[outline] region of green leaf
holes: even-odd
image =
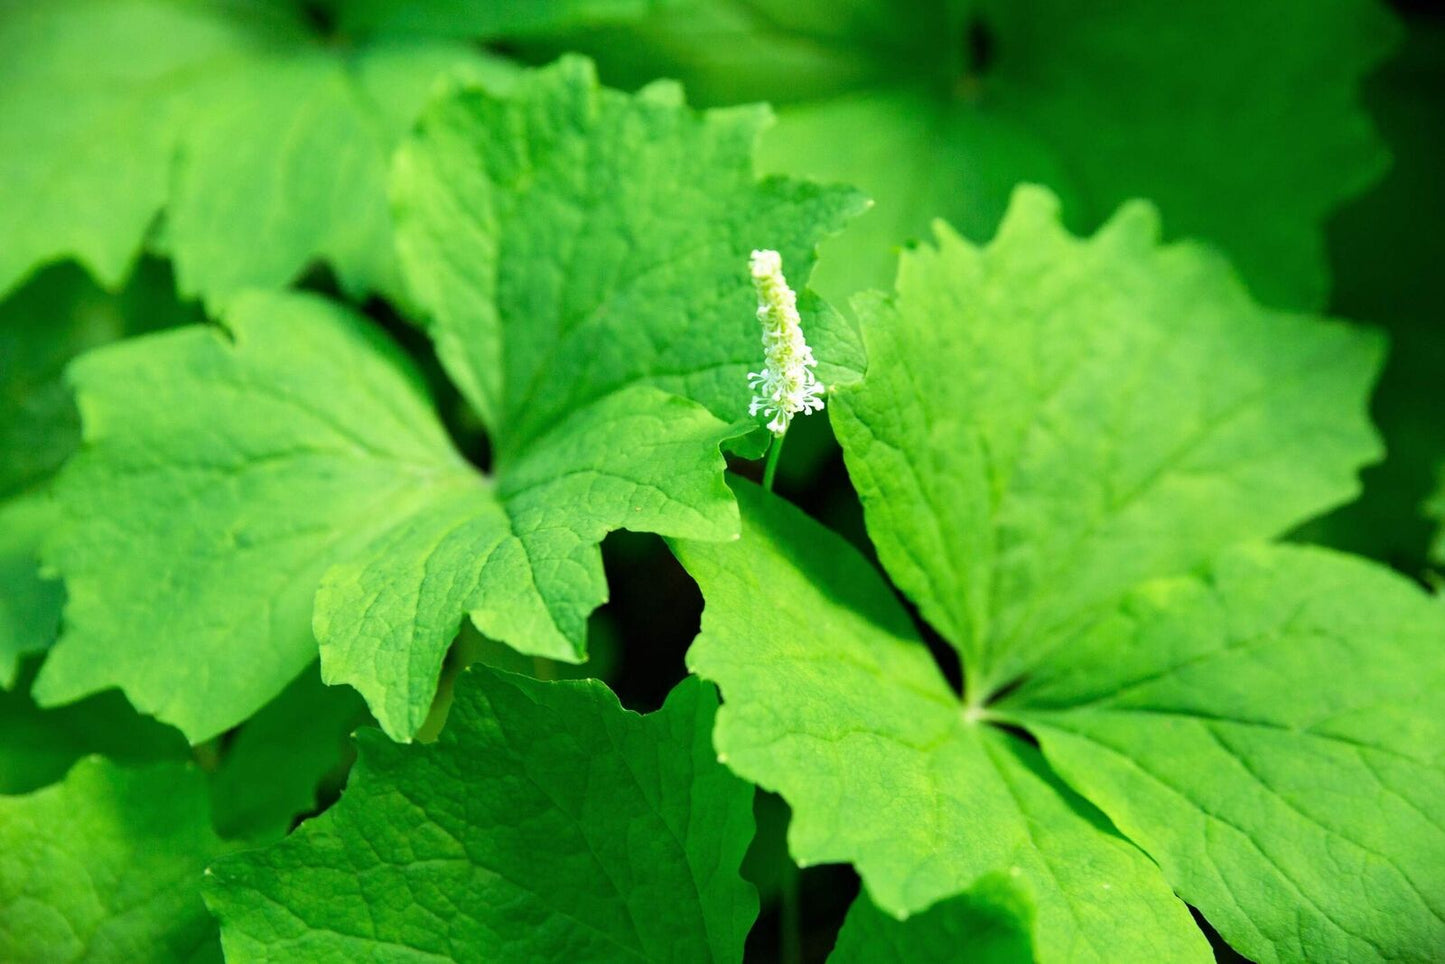
[[[1183,898],[1200,909],[1231,944],[1253,960],[1431,960],[1445,943],[1445,631],[1445,610],[1411,583],[1378,566],[1317,549],[1264,547],[1228,552],[1200,575],[1153,581],[1138,588],[1107,618],[1067,643],[1067,658],[1039,668],[991,712],[1036,734],[1050,763],[1153,857]]]
[[[433,330],[448,368],[492,428],[496,471],[487,479],[463,464],[398,355],[356,318],[315,300],[258,294],[238,299],[226,318],[229,335],[200,328],[93,356],[74,369],[91,444],[67,476],[62,500],[69,520],[50,556],[70,588],[66,633],[37,685],[39,698],[51,704],[117,684],[140,706],[200,741],[242,720],[276,693],[313,658],[312,600],[325,680],[356,685],[388,734],[409,739],[426,717],[444,653],[466,614],[484,632],[531,654],[580,661],[587,613],[606,598],[597,542],[618,527],[692,538],[727,538],[736,528],[718,444],[746,429],[746,372],[760,350],[744,265],[752,246],[781,245],[805,278],[812,245],[861,203],[851,192],[751,177],[748,158],[758,114],[694,115],[664,89],[633,99],[598,90],[586,64],[571,61],[531,76],[511,101],[469,88],[442,102],[403,159],[397,193],[426,200],[401,203],[414,286],[424,302],[445,298]],[[493,190],[484,166],[451,180],[429,180],[430,165],[457,162],[452,150],[513,153],[525,146],[539,167],[528,189]],[[485,200],[491,211],[532,213],[477,225],[448,208],[457,189]],[[815,317],[838,326],[836,368],[857,367],[856,338],[826,306],[805,298]],[[474,110],[517,116],[552,131],[448,126]],[[565,238],[580,270],[560,279],[550,258],[530,259],[524,249]],[[420,258],[433,228],[454,239],[434,265]],[[705,206],[703,184],[720,184],[722,205]],[[730,426],[669,389],[716,407]],[[756,215],[773,230],[753,236],[744,227]],[[586,164],[587,152],[604,152],[609,164]],[[488,246],[508,253],[488,270]],[[572,231],[585,212],[589,230]]]
[[[326,260],[353,293],[397,287],[385,183],[387,159],[440,75],[478,71],[481,58],[462,45],[427,39],[390,40],[344,48],[319,38],[283,5],[238,2],[199,4],[176,0],[59,0],[43,4],[7,3],[0,13],[0,229],[11,240],[0,260],[0,293],[43,262],[74,255],[108,287],[120,285],[154,221],[166,210],[165,243],[175,259],[182,290],[218,304],[246,286],[282,286],[316,260]]]
[[[564,28],[584,26],[589,27],[615,20],[625,21],[638,17],[659,0],[510,0],[504,3],[475,3],[468,0],[324,0],[334,11],[342,28],[350,32],[394,34],[417,34],[489,39],[522,36]]]
[[[855,864],[875,904],[895,917],[916,913],[1001,871],[1028,893],[1037,913],[1032,936],[1041,961],[1208,961],[1209,945],[1147,857],[1113,831],[1099,813],[1049,774],[1037,752],[1021,740],[978,722],[954,696],[887,585],[852,547],[791,507],[744,482],[735,486],[743,514],[743,537],[735,543],[674,543],[680,559],[701,586],[706,603],[702,632],[688,655],[689,668],[720,685],[724,699],[714,737],[720,755],[736,773],[784,796],[794,810],[789,847],[800,864],[846,860]]]
[[[64,591],[59,581],[43,578],[39,570],[39,553],[41,542],[54,525],[58,515],[55,505],[45,493],[0,501],[0,689],[7,689],[14,685],[22,658],[28,654],[42,652],[50,646],[58,630]]]
[[[628,713],[600,682],[543,683],[478,667],[460,680],[449,724],[435,745],[398,747],[371,730],[360,733],[361,757],[342,801],[278,845],[216,862],[204,888],[207,902],[221,922],[227,960],[396,961],[456,956],[492,960],[741,960],[743,941],[757,911],[756,896],[737,873],[752,833],[752,790],[716,763],[710,740],[716,697],[698,681],[684,681],[659,712],[643,717]]]
[[[1421,211],[1445,211],[1445,178],[1439,177],[1439,159],[1445,151],[1445,111],[1439,110],[1439,92],[1445,88],[1445,18],[1410,17],[1409,29],[1399,50],[1365,89],[1365,100],[1393,154],[1389,175],[1367,195],[1341,210],[1330,224],[1332,268],[1336,280],[1331,310],[1383,326],[1392,347],[1370,410],[1386,444],[1387,459],[1363,473],[1363,496],[1310,526],[1307,539],[1384,561],[1404,572],[1419,573],[1429,564],[1432,531],[1421,519],[1420,504],[1433,491],[1445,492],[1445,419],[1439,416],[1441,373],[1445,371],[1445,285],[1416,283],[1445,260],[1445,236]],[[1435,558],[1445,560],[1445,542],[1440,542]],[[1435,517],[1445,518],[1444,499]]]
[[[0,454],[0,499],[39,487],[75,449],[80,441],[79,418],[62,372],[69,360],[85,351],[123,337],[197,321],[195,309],[177,299],[171,274],[162,263],[147,259],[122,291],[112,294],[99,289],[75,264],[58,265],[39,273],[0,304]]]
[[[1092,230],[1127,198],[1150,197],[1167,215],[1172,229],[1221,244],[1265,303],[1317,309],[1329,291],[1323,225],[1339,202],[1363,190],[1383,172],[1388,157],[1359,104],[1359,81],[1390,52],[1399,29],[1379,0],[1344,0],[1323,5],[1312,0],[1191,0],[1169,4],[1132,0],[1084,7],[1071,0],[858,1],[842,5],[811,0],[694,0],[660,5],[638,24],[562,32],[555,45],[597,55],[609,82],[634,84],[659,76],[680,78],[703,104],[768,100],[781,105],[779,124],[763,141],[761,163],[766,170],[853,183],[878,201],[876,212],[827,246],[815,287],[832,299],[889,282],[894,247],[926,233],[932,218],[944,217],[976,241],[991,234],[1015,184],[1040,180],[1063,196],[1072,226]]]
[[[737,527],[717,445],[733,432],[696,404],[639,384],[570,413],[489,479],[456,454],[409,364],[395,347],[357,315],[313,296],[255,293],[236,299],[222,328],[195,327],[115,346],[82,358],[71,370],[85,421],[88,445],[63,473],[59,491],[66,518],[48,556],[67,583],[66,629],[35,685],[37,697],[47,706],[117,685],[143,710],[177,726],[197,743],[251,716],[317,657],[312,608],[325,680],[356,685],[390,735],[409,739],[427,716],[445,652],[468,613],[479,629],[529,653],[576,661],[582,659],[586,614],[606,597],[597,545],[608,530],[623,527],[700,538],[727,538]]]
[[[378,718],[391,734],[410,736],[426,717],[442,658],[464,611],[481,632],[536,655],[573,662],[583,658],[587,615],[608,598],[598,545],[607,532],[624,526],[639,531],[690,532],[701,538],[727,538],[736,532],[735,512],[722,479],[721,439],[731,432],[694,403],[639,386],[613,394],[569,417],[510,466],[499,469],[495,491],[473,485],[447,495],[370,545],[362,556],[331,568],[318,594],[315,625],[327,680],[351,682],[366,695]],[[406,663],[427,657],[420,671]]]
[[[360,698],[351,688],[322,686],[314,667],[226,739],[192,749],[178,731],[137,713],[118,691],[110,690],[63,707],[41,710],[28,695],[36,663],[32,660],[23,671],[14,693],[0,693],[0,794],[27,793],[60,780],[78,759],[98,754],[115,763],[129,765],[201,760],[205,763],[212,822],[221,837],[256,843],[282,838],[296,817],[315,810],[322,784],[338,783],[350,761],[350,734],[368,718]]]
[[[1131,909],[1122,920],[1075,908],[1104,889],[1116,914],[1123,880],[1139,895],[1169,888],[1200,908],[1224,938],[1256,960],[1428,960],[1445,939],[1445,759],[1439,654],[1445,634],[1439,601],[1372,565],[1316,550],[1256,545],[1351,493],[1353,469],[1377,449],[1361,410],[1378,353],[1376,340],[1334,323],[1259,310],[1219,262],[1191,246],[1158,247],[1151,212],[1136,205],[1085,242],[1062,232],[1047,194],[1022,192],[995,243],[980,250],[940,227],[939,244],[904,256],[896,296],[860,303],[869,367],[864,380],[836,391],[831,411],[882,563],[962,657],[967,699],[948,692],[897,600],[867,564],[800,515],[748,490],[741,545],[679,547],[708,604],[689,664],[724,690],[716,743],[736,771],[781,792],[795,808],[794,852],[801,858],[853,860],[878,906],[897,915],[963,889],[979,876],[1016,867],[1037,908],[1035,944],[1040,959],[1158,960],[1164,954],[1119,942],[1158,940],[1186,954],[1188,924]],[[1085,848],[1113,841],[1113,868]],[[1040,740],[1043,756],[1013,735],[1021,726]]]
[[[350,736],[371,719],[360,696],[349,687],[323,685],[315,667],[307,670],[225,742],[218,767],[210,775],[211,810],[216,830],[225,838],[260,842],[283,837],[295,818],[316,809],[321,782],[343,772],[351,757]]]
[[[1355,470],[1380,454],[1365,401],[1381,356],[1380,339],[1359,329],[1257,307],[1222,260],[1191,244],[1159,246],[1157,218],[1146,204],[1128,204],[1092,239],[1075,239],[1057,224],[1055,199],[1039,188],[1020,189],[995,241],[979,248],[938,224],[936,244],[904,253],[895,297],[859,299],[870,369],[863,382],[836,390],[829,410],[881,561],[894,580],[965,659],[970,701],[978,704],[1059,649],[1070,626],[1144,578],[1187,571],[1236,541],[1273,537],[1358,492]]]
[[[59,781],[79,759],[96,753],[116,763],[135,766],[163,762],[185,762],[191,758],[190,749],[178,731],[136,713],[121,694],[113,690],[100,693],[70,705],[52,709],[39,709],[29,694],[37,661],[31,660],[23,665],[14,690],[0,693],[0,794],[24,794]]]
[[[79,417],[61,372],[75,354],[128,335],[194,320],[193,311],[176,299],[170,274],[157,262],[145,261],[124,291],[113,295],[99,290],[76,265],[64,264],[42,271],[0,304],[0,688],[12,685],[20,656],[48,648],[57,631],[64,594],[59,582],[40,577],[38,549],[58,516],[48,491],[51,474],[79,445]]]
[[[907,80],[921,82],[938,74],[962,49],[960,11],[945,9],[945,0],[852,0],[845,4],[821,0],[650,0],[641,15],[594,20],[586,24],[558,22],[543,36],[523,38],[522,50],[529,56],[548,50],[578,50],[596,58],[608,82],[634,89],[660,77],[681,78],[696,102],[710,105],[768,101],[780,104],[826,97],[870,86],[895,85]],[[852,150],[858,145],[840,144],[839,149]]]
[[[770,115],[763,107],[699,113],[686,110],[675,84],[654,84],[633,97],[598,88],[589,62],[566,58],[528,76],[511,99],[498,99],[481,90],[462,91],[433,105],[398,158],[394,180],[401,259],[411,292],[426,311],[442,363],[491,431],[499,466],[537,441],[562,415],[640,381],[694,399],[728,423],[745,419],[750,394],[745,374],[761,362],[755,296],[746,281],[747,256],[756,247],[779,250],[792,285],[800,290],[811,272],[817,243],[866,207],[854,191],[776,178],[758,181],[752,172],[752,147]],[[850,338],[837,314],[811,296],[801,298],[807,330],[841,346]],[[856,354],[828,352],[819,362],[856,365]]]
[[[20,797],[0,797],[0,890],[0,958],[20,964],[75,960],[130,963],[137,960],[220,961],[215,926],[201,901],[199,883],[205,863],[229,848],[213,834],[206,817],[205,785],[199,770],[168,763],[130,771],[96,757],[79,762],[63,783]]]
[[[12,0],[0,7],[0,235],[8,239],[0,256],[0,293],[4,293],[39,264],[73,255],[108,287],[118,287],[130,271],[147,230],[167,198],[168,181],[189,79],[211,62],[229,62],[236,54],[236,39],[219,5],[168,3],[158,0],[62,0],[41,4]]]
[[[439,78],[454,72],[472,77],[478,69],[467,47],[428,40],[379,40],[342,55],[298,26],[268,31],[244,64],[199,84],[194,94],[197,107],[186,128],[168,212],[167,237],[183,290],[202,294],[215,304],[250,286],[279,287],[296,277],[314,260],[329,263],[347,292],[401,295],[385,186],[389,158]]]
[[[178,726],[194,743],[215,736],[260,708],[317,657],[310,626],[312,597],[329,563],[352,554],[439,492],[475,483],[474,476],[452,449],[410,367],[382,336],[349,312],[311,296],[256,294],[237,300],[222,328],[192,327],[108,347],[79,359],[69,372],[85,422],[86,446],[61,476],[57,491],[66,518],[47,556],[67,582],[66,628],[36,683],[36,697],[48,706],[119,684],[139,709]]]
[[[878,910],[864,893],[855,900],[847,915],[835,948],[828,958],[829,964],[945,964],[963,959],[976,964],[1032,964],[1034,957],[1029,937],[1032,909],[1027,900],[1003,878],[986,881],[971,891],[940,902],[918,916],[901,922]]]
[[[1430,557],[1438,565],[1445,566],[1445,469],[1440,472],[1440,484],[1436,493],[1425,507],[1425,511],[1428,517],[1438,522],[1440,526],[1437,530],[1430,549]]]

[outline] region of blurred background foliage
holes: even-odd
[[[1445,563],[1445,249],[1445,6],[1414,0],[1220,0],[1084,2],[1080,0],[409,0],[46,0],[0,1],[0,445],[0,793],[22,792],[55,781],[76,758],[93,751],[132,761],[195,757],[211,775],[217,827],[224,835],[265,839],[336,798],[350,759],[346,735],[366,718],[355,693],[323,689],[310,673],[238,731],[196,749],[110,693],[62,709],[37,709],[26,690],[59,622],[63,589],[38,570],[36,552],[49,524],[48,478],[79,442],[79,420],[61,379],[68,359],[103,342],[199,320],[240,285],[293,283],[355,300],[420,359],[463,452],[485,466],[488,443],[413,324],[391,268],[383,181],[387,154],[434,85],[470,80],[504,91],[515,71],[575,50],[595,58],[605,82],[627,89],[675,77],[699,107],[772,101],[778,119],[759,147],[760,170],[854,183],[875,198],[876,209],[825,247],[814,287],[843,308],[855,291],[888,285],[895,252],[942,216],[975,240],[990,237],[1014,183],[1042,181],[1062,196],[1071,228],[1090,231],[1123,199],[1142,195],[1158,203],[1169,236],[1199,238],[1226,251],[1259,300],[1283,308],[1320,311],[1383,328],[1393,344],[1373,408],[1389,454],[1364,474],[1361,498],[1304,528],[1296,537],[1370,555],[1423,582]],[[453,652],[428,732],[444,725],[449,676],[473,659],[546,678],[583,673],[606,679],[629,707],[651,711],[684,673],[682,656],[697,629],[702,597],[656,538],[616,532],[603,546],[612,599],[591,618],[592,663],[578,669],[525,658],[468,631]],[[858,884],[845,867],[794,868],[785,851],[786,806],[760,792],[757,840],[747,866],[765,907],[748,947],[753,958],[822,960]],[[782,493],[866,549],[859,509],[825,418],[796,425],[779,480]]]

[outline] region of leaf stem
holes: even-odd
[[[221,763],[221,742],[219,738],[214,738],[192,746],[193,759],[205,773],[214,773],[218,770]]]
[[[772,492],[778,464],[786,435],[774,436],[769,448],[765,465],[762,484],[765,491]]]
[[[789,855],[785,854],[780,890],[780,957],[783,964],[802,964],[802,935],[800,905],[800,871]]]

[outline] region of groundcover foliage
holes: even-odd
[[[0,959],[7,961],[1044,961],[1433,961],[1445,946],[1445,608],[1436,592],[1445,496],[1418,491],[1377,544],[1434,545],[1416,558],[1366,558],[1326,544],[1349,526],[1314,520],[1360,496],[1362,469],[1390,457],[1369,408],[1390,349],[1380,330],[1327,316],[1326,216],[1381,175],[1386,152],[1359,103],[1361,79],[1403,31],[1374,0],[1270,4],[852,3],[374,0],[0,0]]]

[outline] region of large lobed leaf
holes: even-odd
[[[427,315],[442,363],[491,430],[499,464],[538,440],[565,414],[640,380],[696,400],[727,422],[743,419],[750,396],[745,373],[760,359],[754,295],[744,282],[748,254],[759,247],[780,251],[789,278],[800,288],[813,270],[816,244],[866,208],[866,199],[852,190],[780,178],[756,179],[751,160],[755,142],[771,118],[764,106],[696,113],[684,109],[680,87],[659,82],[630,97],[598,88],[590,62],[569,56],[520,83],[516,96],[502,100],[476,89],[437,101],[400,153],[393,182],[401,257],[411,292]],[[806,296],[800,303],[822,339],[846,340],[846,326],[825,306]]]
[[[159,212],[165,211],[164,244],[174,258],[182,290],[218,305],[246,286],[282,286],[316,260],[326,260],[351,292],[399,292],[385,187],[387,160],[440,75],[487,72],[487,61],[463,45],[426,38],[379,40],[346,48],[317,37],[290,6],[251,0],[199,3],[182,0],[58,0],[41,4],[9,0],[0,6],[0,229],[8,240],[0,262],[0,294],[40,264],[72,255],[108,287],[117,287],[128,274]]]
[[[1040,961],[1209,960],[1209,950],[1177,895],[1200,909],[1229,942],[1254,960],[1429,960],[1445,939],[1445,783],[1438,664],[1445,628],[1439,603],[1383,568],[1320,550],[1256,544],[1351,494],[1353,470],[1377,450],[1362,411],[1379,346],[1343,326],[1255,309],[1218,261],[1190,246],[1156,247],[1152,217],[1132,207],[1089,241],[1069,239],[1054,222],[1050,198],[1022,193],[996,241],[982,250],[941,229],[938,246],[905,255],[896,296],[860,304],[870,361],[865,379],[837,391],[832,412],[883,566],[962,656],[967,698],[953,696],[887,584],[851,547],[784,504],[740,483],[745,532],[740,543],[676,545],[708,604],[689,665],[723,689],[716,744],[735,771],[783,794],[794,808],[791,848],[801,861],[852,860],[877,906],[898,916],[917,912],[991,874],[1006,873],[1030,894]]]
[[[61,375],[70,360],[84,351],[127,336],[193,321],[197,318],[190,306],[177,301],[171,277],[156,261],[144,261],[124,290],[111,295],[96,287],[75,264],[58,265],[39,273],[0,303],[0,688],[13,685],[22,656],[47,649],[56,636],[64,594],[59,581],[41,576],[39,561],[41,543],[59,517],[49,489],[55,470],[80,444],[79,414]]]
[[[716,762],[710,738],[717,697],[696,679],[683,682],[658,712],[645,717],[626,712],[604,685],[594,681],[546,683],[476,668],[460,680],[448,725],[435,745],[400,747],[369,730],[361,733],[361,757],[342,802],[279,845],[216,862],[209,875],[205,898],[220,920],[228,960],[409,961],[430,958],[500,961],[578,960],[741,961],[744,939],[757,911],[756,895],[737,873],[752,834],[752,790]]]
[[[18,964],[49,964],[62,960],[122,964],[139,960],[196,962],[221,960],[216,926],[202,903],[198,883],[205,864],[231,847],[215,836],[208,822],[204,783],[198,769],[169,763],[131,770],[92,756],[75,765],[63,783],[21,797],[0,797],[0,897],[0,958]]]
[[[1430,959],[1445,939],[1445,667],[1440,659],[1445,636],[1441,607],[1400,577],[1362,560],[1307,548],[1255,547],[1226,552],[1201,575],[1147,582],[1067,647],[1068,659],[1041,666],[994,711],[1037,735],[1048,760],[1156,859],[1176,890],[1255,961]]]
[[[896,917],[915,914],[997,872],[1025,888],[1036,910],[1033,939],[1040,961],[1208,961],[1208,945],[1147,856],[1115,833],[1101,814],[1048,772],[1036,750],[967,716],[879,574],[840,538],[746,483],[736,484],[744,515],[743,539],[733,544],[678,544],[679,557],[704,590],[703,631],[688,655],[691,670],[718,683],[725,699],[714,736],[720,755],[738,774],[786,797],[794,812],[789,848],[800,864],[845,861],[855,864],[874,904]]]
[[[36,685],[41,702],[56,703],[119,684],[136,705],[201,740],[232,726],[268,700],[321,651],[323,677],[359,688],[387,733],[407,740],[426,718],[443,657],[463,618],[524,652],[573,662],[583,659],[586,615],[607,597],[597,543],[615,528],[710,540],[736,534],[736,511],[722,479],[721,441],[748,431],[746,371],[758,350],[745,265],[752,247],[780,246],[805,278],[814,244],[861,204],[851,191],[752,177],[748,157],[761,116],[753,112],[694,115],[661,88],[632,98],[599,89],[586,63],[572,59],[524,78],[512,100],[465,88],[439,103],[401,159],[397,181],[405,262],[445,365],[491,429],[495,468],[484,476],[458,456],[409,366],[391,343],[354,314],[311,296],[251,293],[233,301],[222,328],[192,328],[91,354],[72,368],[88,445],[65,473],[60,496],[66,519],[48,556],[68,585],[67,629]],[[842,325],[836,314],[820,309],[814,317]]]
[[[253,294],[235,302],[224,328],[192,327],[116,345],[81,358],[70,370],[85,424],[86,446],[62,474],[58,494],[66,517],[48,555],[67,583],[66,628],[36,682],[36,697],[53,705],[118,683],[138,708],[178,726],[197,743],[248,717],[316,658],[310,610],[319,580],[335,557],[355,553],[432,496],[483,483],[452,450],[412,371],[385,338],[349,312],[310,296]]]
[[[1127,205],[1094,237],[1076,240],[1057,225],[1057,202],[1041,189],[1023,188],[989,246],[976,247],[939,224],[936,243],[903,256],[894,297],[859,300],[867,337],[868,379],[834,393],[832,417],[883,565],[968,663],[970,698],[979,703],[1056,647],[1063,627],[1143,577],[1186,570],[1239,540],[1273,537],[1358,492],[1355,469],[1381,453],[1362,404],[1381,359],[1380,339],[1356,328],[1260,308],[1220,258],[1190,243],[1158,247],[1158,219],[1146,204]]]
[[[480,475],[457,455],[401,354],[359,317],[311,296],[254,294],[236,301],[225,328],[191,328],[94,352],[72,368],[89,442],[63,475],[59,494],[66,517],[49,558],[67,580],[66,629],[35,685],[40,701],[54,704],[118,683],[137,705],[201,741],[251,715],[317,656],[310,613],[324,575],[330,593],[372,590],[367,580],[380,570],[390,577],[366,603],[318,613],[317,632],[329,642],[327,672],[356,682],[393,733],[408,737],[425,717],[442,659],[463,613],[470,611],[480,627],[540,655],[579,658],[584,615],[605,596],[596,546],[605,530],[599,521],[689,531],[703,537],[727,535],[732,511],[721,488],[720,424],[695,405],[642,388],[633,393],[668,418],[667,435],[630,437],[631,448],[589,448],[586,434],[564,424],[561,451],[540,447],[522,464],[542,480],[510,488]],[[375,621],[338,627],[341,618]],[[402,580],[417,556],[413,581]]]

